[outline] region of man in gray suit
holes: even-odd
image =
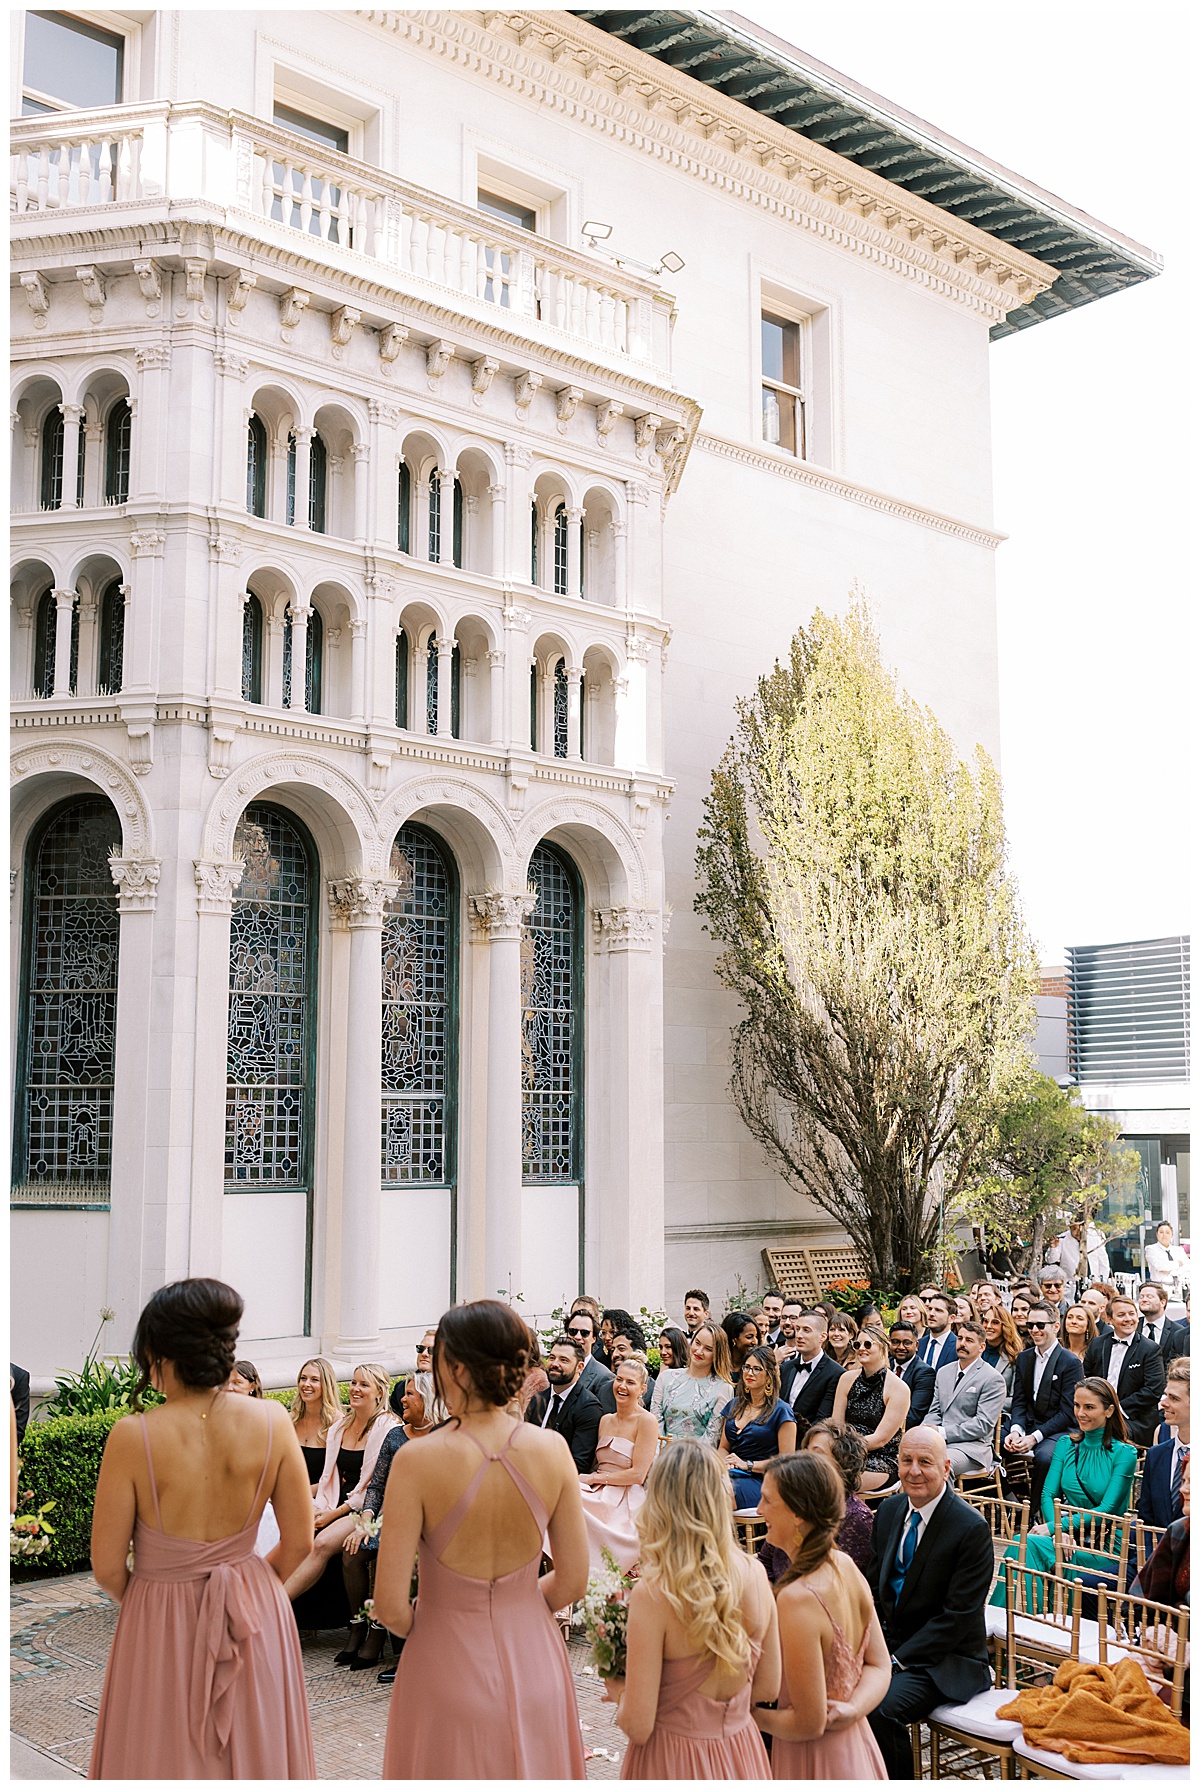
[[[972,1320],[961,1320],[958,1327],[957,1345],[958,1365],[948,1364],[937,1373],[934,1399],[925,1423],[944,1434],[952,1473],[987,1470],[992,1464],[995,1426],[1005,1404],[1006,1386],[1003,1376],[981,1359],[987,1339],[982,1325]]]

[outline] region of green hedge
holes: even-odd
[[[126,1412],[114,1410],[83,1416],[68,1416],[30,1425],[22,1441],[19,1494],[32,1493],[32,1501],[23,1507],[35,1511],[52,1500],[56,1507],[46,1516],[55,1533],[47,1552],[21,1562],[21,1567],[43,1575],[75,1571],[89,1566],[92,1511],[101,1458],[111,1428]]]

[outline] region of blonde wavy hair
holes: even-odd
[[[386,1368],[377,1363],[360,1363],[355,1366],[353,1373],[361,1372],[367,1377],[374,1387],[376,1395],[376,1408],[368,1428],[372,1427],[375,1420],[388,1409],[388,1398],[390,1379]]]
[[[634,1519],[641,1543],[641,1580],[656,1586],[682,1624],[690,1648],[734,1673],[747,1672],[751,1658],[750,1640],[741,1608],[744,1582],[733,1527],[728,1483],[712,1447],[689,1439],[679,1439],[655,1459],[645,1482],[646,1497]]]
[[[324,1440],[332,1424],[336,1422],[345,1414],[332,1364],[322,1356],[305,1361],[297,1375],[297,1387],[300,1378],[308,1368],[314,1369],[319,1377],[321,1388],[320,1402],[321,1406],[318,1435],[320,1440]],[[291,1414],[293,1423],[296,1427],[303,1419],[305,1404],[298,1391],[292,1401]]]

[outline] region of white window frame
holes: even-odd
[[[47,9],[121,39],[123,43],[121,95],[118,104],[132,104],[141,93],[140,55],[142,34],[141,23],[120,12],[47,7]],[[14,11],[13,16],[17,36],[13,65],[15,91],[13,117],[22,116],[24,99],[27,95],[55,112],[68,112],[90,109],[73,106],[55,96],[27,87],[24,81],[25,11]]]
[[[360,82],[347,72],[311,63],[260,33],[256,39],[255,113],[266,122],[273,122],[276,103],[333,125],[347,134],[347,156],[382,167],[388,166],[387,154],[390,113],[387,95]]]
[[[751,263],[752,342],[752,437],[758,450],[788,464],[808,464],[839,472],[843,458],[841,434],[841,310],[838,296],[810,286],[800,290],[793,280],[781,279],[777,271]],[[780,383],[763,376],[761,325],[764,314],[799,325],[799,357],[800,389],[805,405],[805,453],[772,444],[763,437],[761,393],[764,385]]]
[[[534,236],[576,246],[582,216],[580,183],[564,171],[525,153],[520,148],[483,135],[468,126],[463,129],[463,202],[477,209],[479,190],[485,190],[535,213]]]

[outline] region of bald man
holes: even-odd
[[[940,1702],[965,1703],[992,1684],[983,1611],[991,1588],[994,1558],[991,1533],[985,1520],[956,1494],[950,1482],[950,1462],[944,1437],[933,1427],[922,1424],[902,1434],[899,1451],[901,1493],[884,1501],[876,1511],[867,1574],[892,1660],[892,1686],[869,1720],[893,1780],[913,1777],[908,1724],[926,1718]]]

